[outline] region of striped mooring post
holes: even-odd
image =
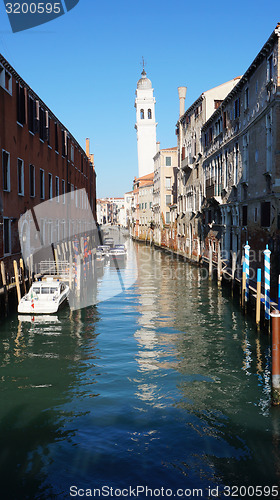
[[[249,300],[249,257],[250,247],[247,240],[245,247],[244,246],[245,256],[245,261],[244,259],[245,265],[246,280],[245,297],[245,302],[246,304]]]
[[[259,329],[260,326],[261,308],[261,270],[259,267],[257,270],[257,287],[256,306],[256,324]]]
[[[271,380],[272,386],[272,393],[271,391],[272,403],[274,405],[280,405],[280,311],[276,310],[271,312],[272,322],[272,376]]]
[[[268,320],[270,319],[270,256],[271,252],[268,248],[268,245],[266,245],[266,250],[264,250],[264,275],[265,295],[265,319]]]

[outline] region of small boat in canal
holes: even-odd
[[[18,313],[23,314],[50,314],[55,313],[66,303],[70,290],[68,285],[61,281],[48,277],[46,280],[33,283],[29,291],[20,301],[18,307]]]
[[[109,257],[111,262],[123,262],[126,260],[127,256],[126,248],[122,245],[117,245],[119,246],[116,246],[109,251]]]

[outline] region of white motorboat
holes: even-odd
[[[60,307],[65,303],[69,295],[70,290],[68,285],[59,280],[52,278],[47,278],[46,280],[33,283],[28,293],[20,300],[18,307],[18,312],[21,314],[51,314],[57,312]]]
[[[121,262],[125,261],[127,256],[126,250],[125,248],[121,248],[115,247],[110,250],[109,255],[110,261],[117,262],[121,261]]]

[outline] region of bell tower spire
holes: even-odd
[[[137,83],[135,104],[136,112],[136,121],[135,128],[137,132],[138,165],[138,173],[139,177],[152,173],[154,170],[154,165],[153,158],[156,153],[156,128],[157,124],[155,120],[155,99],[153,93],[152,83],[147,77],[144,58],[142,56],[142,61],[143,69],[140,78]]]

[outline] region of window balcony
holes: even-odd
[[[212,179],[208,179],[207,181],[206,179],[206,198],[207,200],[214,199],[219,203],[221,203],[222,199],[221,197],[222,189],[222,184],[215,183]]]

